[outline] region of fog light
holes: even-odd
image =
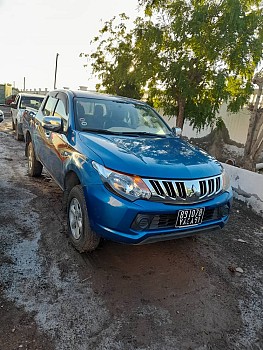
[[[225,205],[221,207],[220,208],[220,213],[221,217],[226,216],[228,216],[230,211],[230,210],[228,206],[229,205]]]
[[[138,214],[134,221],[132,225],[132,229],[137,230],[135,231],[140,231],[148,229],[151,223],[152,216],[151,215],[143,214]]]
[[[142,229],[145,229],[149,227],[149,219],[147,218],[143,218],[138,222],[138,226]]]

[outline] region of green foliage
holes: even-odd
[[[122,13],[119,24],[115,24],[116,17],[105,24],[93,42],[97,44],[96,51],[91,54],[93,71],[102,80],[102,88],[107,92],[119,94],[141,99],[146,88],[149,102],[156,107],[162,107],[166,115],[177,115],[182,127],[185,118],[189,119],[192,125],[198,129],[205,125],[214,123],[218,111],[223,101],[227,101],[229,110],[236,112],[243,106],[251,92],[251,81],[256,67],[262,58],[263,28],[263,10],[259,0],[251,0],[140,0],[140,5],[145,9],[145,17],[136,19],[133,29],[128,30],[126,24],[128,18]]]
[[[127,31],[125,23],[128,19],[124,13],[119,16],[119,21],[117,21],[115,17],[111,20],[105,23],[98,36],[94,38],[92,43],[97,45],[97,49],[90,56],[92,63],[93,72],[98,75],[103,84],[97,84],[96,88],[101,91],[108,93],[131,97],[139,99],[142,97],[143,93],[142,85],[140,81],[140,77],[136,74],[134,67],[135,61],[134,51],[133,34]],[[115,22],[119,22],[116,25]]]

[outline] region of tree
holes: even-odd
[[[103,28],[99,31],[99,35],[93,39],[92,44],[97,45],[96,50],[88,56],[91,60],[91,62],[93,73],[97,74],[102,83],[97,85],[96,89],[104,92],[114,94],[140,99],[143,95],[143,85],[140,80],[140,76],[135,71],[133,66],[134,56],[134,52],[133,33],[128,31],[125,23],[129,18],[124,14],[120,14],[118,19],[115,17],[104,24]]]
[[[141,0],[140,4],[145,9],[145,17],[136,19],[133,29],[128,30],[123,20],[119,28],[112,26],[112,21],[108,22],[94,41],[99,43],[96,51],[91,54],[93,71],[98,74],[102,81],[102,86],[108,91],[116,93],[125,91],[124,87],[129,87],[129,93],[137,92],[141,95],[145,86],[148,94],[148,101],[155,106],[164,108],[164,114],[177,116],[176,120],[177,126],[183,128],[184,122],[187,117],[195,128],[199,129],[206,125],[217,122],[217,114],[223,101],[227,102],[229,111],[236,112],[244,105],[252,91],[252,78],[256,67],[262,57],[263,27],[263,11],[259,0]],[[107,33],[108,39],[101,36]]]
[[[260,108],[260,99],[262,95],[263,85],[263,70],[256,74],[253,80],[254,84],[258,85],[258,90],[256,100],[251,112],[248,131],[247,138],[244,151],[244,167],[250,170],[255,170],[255,165],[259,160],[260,156],[263,151],[263,108]]]

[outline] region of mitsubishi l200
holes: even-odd
[[[37,112],[24,113],[23,129],[28,159],[28,171],[30,176],[40,176],[43,166],[63,190],[67,205],[67,216],[69,236],[75,248],[81,252],[94,250],[102,238],[129,244],[140,244],[183,237],[222,228],[228,220],[232,199],[232,192],[228,176],[220,163],[203,151],[186,142],[169,127],[153,108],[143,102],[127,98],[80,91],[56,90],[48,94]]]

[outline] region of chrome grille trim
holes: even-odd
[[[142,179],[146,184],[150,190],[152,194],[152,200],[158,200],[162,199],[164,203],[165,202],[189,203],[193,203],[202,201],[213,198],[216,195],[222,191],[223,183],[222,179],[222,175],[218,175],[212,177],[200,179],[192,180],[185,180],[181,181],[169,179]]]

